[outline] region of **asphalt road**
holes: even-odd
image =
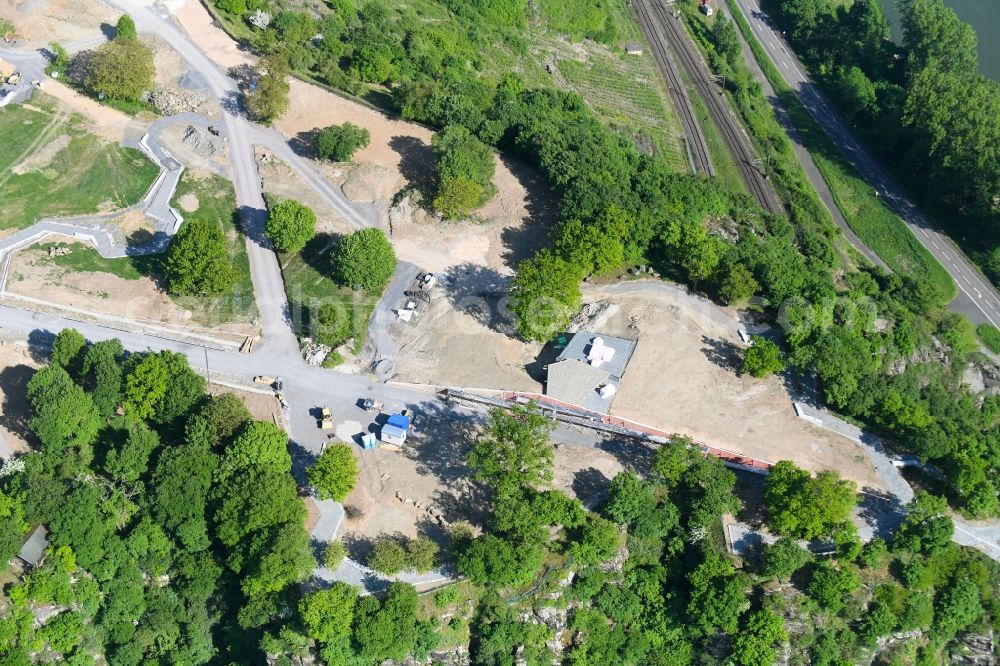
[[[805,70],[788,45],[755,0],[735,0],[757,38],[785,80],[797,94],[802,102],[839,148],[845,157],[873,187],[888,205],[904,222],[920,242],[942,265],[958,286],[959,294],[951,305],[952,309],[962,312],[976,323],[988,322],[1000,328],[1000,296],[947,235],[935,229],[933,225],[905,195],[835,113],[815,83],[806,75]]]
[[[792,121],[773,88],[761,69],[741,32],[738,32],[744,58],[757,81],[761,86],[765,96],[770,104],[778,121],[788,136],[794,152],[810,182],[833,219],[850,244],[859,252],[875,265],[892,272],[883,260],[860,239],[847,222],[839,208],[826,182],[803,143]],[[728,16],[730,9],[723,3],[717,11]]]

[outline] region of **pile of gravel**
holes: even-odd
[[[189,125],[185,132],[182,142],[198,154],[204,157],[212,157],[220,153],[224,150],[224,142],[222,138],[211,133],[207,128],[193,125]]]
[[[206,102],[206,97],[200,93],[188,92],[170,88],[158,88],[150,93],[149,102],[163,114],[167,116],[185,112],[193,112]]]

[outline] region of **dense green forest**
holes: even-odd
[[[889,27],[878,0],[856,0],[850,4],[830,0],[770,0],[763,5],[783,29],[834,102],[862,136],[876,148],[887,164],[907,165],[894,174],[918,194],[962,245],[969,249],[996,284],[1000,279],[1000,84],[979,74],[976,34],[941,0],[898,0],[903,31],[902,45],[890,41]]]
[[[304,527],[305,509],[292,475],[286,435],[271,423],[255,422],[238,397],[206,395],[204,382],[180,356],[168,352],[126,353],[116,340],[91,344],[70,328],[57,336],[49,365],[36,372],[28,384],[34,450],[5,463],[0,483],[0,557],[6,564],[29,529],[44,523],[52,543],[43,564],[16,578],[6,574],[0,605],[0,665],[60,661],[77,666],[105,659],[112,666],[148,664],[294,664],[367,665],[425,659],[434,650],[467,649],[472,664],[712,664],[766,666],[784,652],[793,664],[847,664],[877,656],[881,664],[933,664],[970,651],[1000,618],[1000,566],[950,541],[952,526],[943,502],[921,493],[892,539],[860,544],[849,521],[857,489],[830,471],[813,477],[788,462],[779,463],[765,483],[743,480],[681,437],[656,449],[642,466],[643,476],[624,471],[611,480],[594,511],[552,487],[554,451],[549,420],[527,407],[494,411],[468,457],[487,506],[482,532],[467,523],[453,523],[443,561],[468,579],[420,597],[410,584],[393,583],[379,596],[363,596],[349,584],[304,585],[316,564]],[[758,487],[754,505],[781,540],[736,559],[726,554],[720,516],[743,511],[739,497]],[[837,553],[817,558],[794,541],[798,538],[834,539]],[[327,468],[309,474],[311,482],[357,474],[349,451],[345,476]]]

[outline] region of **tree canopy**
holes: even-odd
[[[204,218],[193,218],[186,221],[173,239],[167,254],[165,273],[169,290],[174,294],[201,296],[223,293],[236,281],[236,270],[229,255],[223,231],[218,223]]]
[[[831,536],[850,525],[851,512],[856,504],[856,484],[852,481],[842,479],[837,472],[828,470],[820,471],[815,477],[797,467],[790,461],[784,460],[775,464],[767,478],[764,498],[768,509],[770,524],[778,533],[805,539]]]
[[[276,248],[282,252],[295,252],[301,250],[315,234],[316,226],[316,217],[312,209],[292,199],[286,199],[269,208],[265,231]]]
[[[332,125],[324,129],[317,134],[314,148],[317,156],[323,159],[339,162],[349,161],[357,150],[367,147],[370,142],[370,133],[368,129],[359,127],[349,122],[345,122],[341,125]]]
[[[377,292],[383,289],[390,281],[395,271],[397,261],[394,249],[382,230],[377,228],[366,228],[355,231],[343,238],[334,251],[333,262],[334,278],[339,282],[354,289],[361,289],[371,292]]]
[[[90,58],[84,80],[85,85],[94,95],[102,94],[113,99],[136,101],[140,99],[144,93],[151,90],[154,84],[155,68],[152,49],[137,38],[121,38],[103,44],[94,50]]]
[[[343,501],[354,486],[359,474],[358,466],[353,454],[351,445],[343,444],[334,444],[327,447],[307,472],[310,484],[314,486],[320,499],[332,499],[336,501]]]

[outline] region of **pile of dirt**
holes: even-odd
[[[157,88],[150,93],[149,102],[154,106],[164,115],[168,116],[186,112],[194,112],[207,101],[206,97],[200,93],[183,91],[171,88]]]
[[[341,187],[348,199],[355,202],[364,202],[383,201],[391,199],[402,183],[400,178],[388,169],[372,164],[363,164],[352,168],[346,177]]]
[[[225,147],[224,141],[221,137],[214,134],[206,128],[189,124],[181,141],[199,155],[203,157],[212,157],[224,151]]]

